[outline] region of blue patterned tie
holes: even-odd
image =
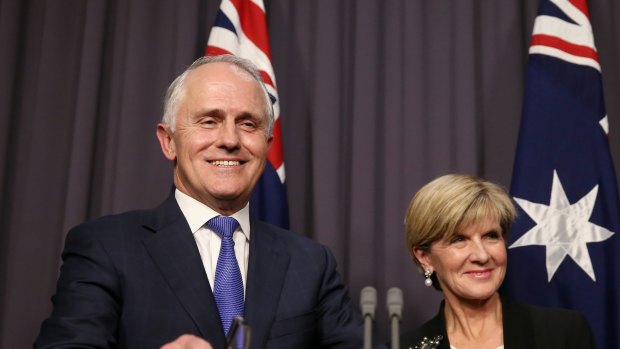
[[[242,278],[235,254],[234,247],[233,234],[239,224],[234,218],[230,217],[218,216],[208,221],[207,226],[222,238],[221,247],[216,268],[214,286],[214,296],[219,312],[222,325],[226,334],[227,334],[235,316],[243,316],[244,312],[244,292]]]

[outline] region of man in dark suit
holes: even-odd
[[[68,233],[52,314],[43,324],[35,346],[41,348],[157,348],[168,343],[165,348],[224,348],[232,316],[242,315],[251,327],[251,348],[362,348],[363,324],[336,269],[335,259],[327,248],[302,236],[250,218],[248,199],[264,168],[274,120],[269,97],[257,71],[248,61],[233,56],[201,57],[171,84],[166,95],[163,121],[156,127],[163,154],[174,163],[174,192],[156,209],[130,212],[101,218],[79,225]]]

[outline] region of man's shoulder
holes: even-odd
[[[133,210],[117,213],[107,214],[84,222],[75,227],[83,227],[92,229],[96,229],[101,227],[105,227],[123,225],[130,225],[133,223],[140,223],[148,220],[154,213],[155,209],[141,209],[137,210]]]
[[[124,231],[130,229],[135,229],[144,228],[152,230],[175,221],[182,217],[182,213],[173,195],[169,195],[165,200],[155,207],[144,209],[137,209],[116,213],[107,214],[88,220],[72,228],[72,230],[97,232],[100,231],[106,231],[107,233]]]
[[[130,232],[139,231],[143,229],[145,222],[149,221],[153,214],[153,210],[133,210],[126,212],[101,216],[74,226],[68,233],[68,238],[73,237],[84,237],[89,236],[91,237],[116,239],[122,236],[126,236]]]

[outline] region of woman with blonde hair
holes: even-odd
[[[586,320],[580,313],[571,310],[544,308],[514,303],[501,296],[498,291],[504,279],[506,270],[507,254],[505,239],[516,214],[514,204],[504,189],[488,180],[462,174],[450,174],[438,178],[425,185],[415,194],[406,213],[405,224],[407,245],[415,263],[424,276],[424,285],[432,286],[443,293],[444,297],[438,314],[415,331],[402,335],[400,342],[402,348],[478,349],[549,348],[566,348],[585,349],[596,348],[591,330]]]

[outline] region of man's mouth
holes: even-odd
[[[216,161],[209,161],[210,164],[221,167],[227,167],[238,166],[241,164],[240,161],[219,160],[214,160]]]

